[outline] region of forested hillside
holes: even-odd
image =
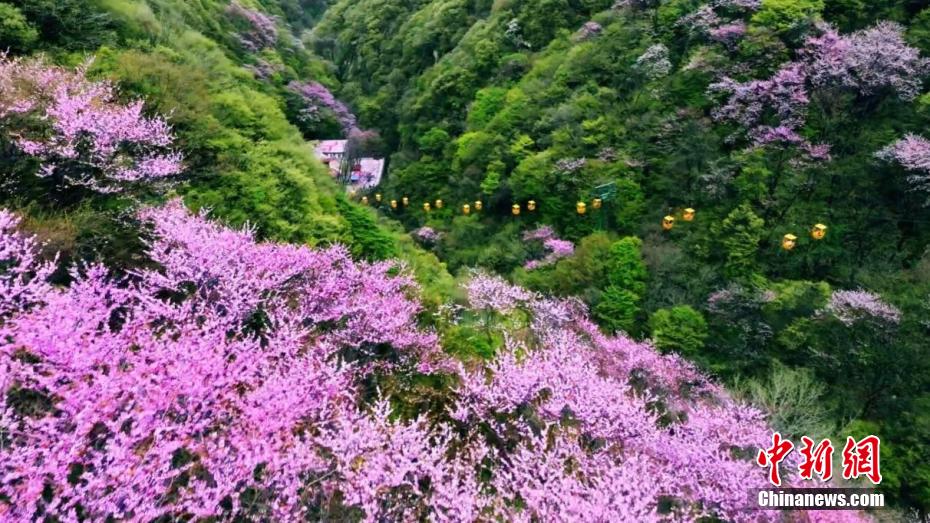
[[[602,327],[653,340],[661,351],[684,355],[775,412],[776,426],[789,434],[875,433],[882,436],[886,491],[906,506],[930,509],[930,438],[928,359],[930,332],[930,184],[927,77],[930,46],[930,9],[915,1],[745,0],[684,1],[542,0],[514,1],[446,0],[424,1],[335,1],[304,41],[334,65],[342,96],[358,110],[360,123],[379,129],[393,149],[391,175],[380,192],[411,197],[411,209],[392,213],[424,240],[453,270],[478,264],[506,275],[534,290],[583,298]],[[422,212],[422,202],[444,201],[444,208]],[[811,236],[816,224],[826,226],[822,240]],[[782,248],[786,234],[796,237],[790,250]],[[661,226],[666,215],[676,219],[669,231]]]
[[[324,6],[312,3],[272,2],[259,8],[221,1],[189,2],[167,0],[156,2],[77,0],[3,3],[4,23],[0,44],[14,56],[26,54],[44,55],[42,60],[84,69],[88,79],[115,81],[119,100],[145,99],[145,113],[166,116],[174,133],[174,149],[183,153],[183,173],[174,179],[170,190],[182,194],[193,209],[205,207],[232,225],[251,224],[262,238],[312,244],[347,243],[354,253],[368,259],[383,259],[403,253],[426,274],[443,270],[433,261],[419,259],[410,240],[376,224],[373,215],[347,203],[341,191],[320,166],[301,132],[313,133],[298,115],[304,108],[293,82],[335,82],[324,63],[303,48],[287,21],[294,19],[294,27],[311,22]],[[4,200],[14,207],[28,207],[36,228],[53,238],[64,255],[81,259],[99,257],[130,266],[140,246],[121,234],[125,209],[135,200],[153,201],[159,197],[151,191],[135,191],[131,194],[96,196],[95,191],[65,190],[60,181],[32,176],[35,160],[12,154],[2,156],[3,170],[19,174],[14,180],[4,180]],[[322,134],[334,133],[330,122],[314,126]]]
[[[930,99],[930,9],[918,1],[775,0],[0,0],[0,222],[0,521],[789,521],[801,523],[924,520],[930,510]],[[784,487],[873,486],[866,478],[843,479],[842,442],[880,436],[882,483],[890,508],[881,511],[757,511],[749,489],[766,487],[779,469]],[[385,155],[389,168],[379,187],[349,193],[313,153],[319,139],[346,139],[346,155]],[[770,470],[764,459],[776,431],[799,444],[802,436],[838,441],[834,477],[814,484],[801,477],[798,452]]]

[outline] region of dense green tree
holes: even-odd
[[[33,27],[20,10],[16,7],[7,3],[0,2],[0,48],[11,50],[15,52],[21,52],[29,49],[38,37],[38,31]]]
[[[701,313],[688,305],[656,310],[650,317],[649,326],[653,341],[659,349],[666,352],[673,351],[692,358],[699,354],[703,348],[704,342],[708,335],[708,326]]]

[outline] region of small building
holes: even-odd
[[[374,187],[380,184],[384,172],[385,160],[374,158],[357,158],[350,169],[348,185],[356,189]],[[315,146],[315,154],[329,169],[332,176],[336,177],[341,174],[343,163],[346,157],[347,140],[322,140]]]
[[[341,164],[346,153],[347,140],[322,140],[315,146],[315,153],[319,160],[330,169],[331,173],[335,174],[339,173]]]

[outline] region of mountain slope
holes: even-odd
[[[926,467],[912,465],[928,456],[930,440],[911,429],[927,424],[921,408],[930,397],[925,364],[930,293],[927,168],[917,160],[929,152],[926,77],[930,12],[916,2],[888,1],[868,4],[813,0],[612,2],[552,0],[482,3],[438,1],[397,4],[385,15],[370,2],[336,2],[304,40],[333,62],[345,96],[358,108],[362,123],[378,128],[394,148],[391,174],[379,190],[421,202],[446,201],[442,210],[398,214],[409,229],[427,226],[441,239],[431,246],[453,270],[472,265],[486,266],[540,290],[583,297],[605,328],[626,330],[688,356],[732,382],[784,383],[791,372],[814,372],[826,392],[809,391],[833,433],[872,431],[882,436],[887,452],[885,489],[903,504],[930,510],[930,476]],[[557,236],[577,243],[575,255],[537,268],[545,253],[533,228],[549,224]],[[485,210],[464,215],[461,205],[483,199]],[[828,227],[823,240],[811,236],[816,224]],[[678,219],[669,231],[661,227],[665,215]],[[694,221],[684,219],[684,208],[697,209]],[[889,303],[901,316],[881,316]],[[787,234],[795,236],[790,250],[782,248]],[[841,311],[859,310],[854,319]]]

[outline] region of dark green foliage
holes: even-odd
[[[605,289],[593,311],[595,317],[604,328],[611,332],[621,331],[631,332],[636,325],[636,319],[640,297],[631,291],[611,284]]]

